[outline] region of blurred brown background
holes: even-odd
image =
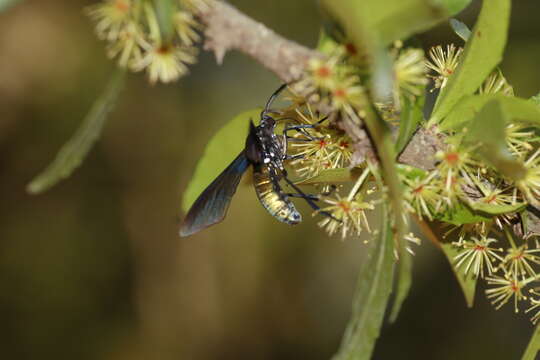
[[[26,195],[25,184],[51,161],[61,145],[69,138],[111,74],[111,65],[82,10],[91,1],[27,0],[0,15],[0,359],[328,359],[337,348],[349,315],[351,299],[364,247],[359,239],[329,238],[319,231],[310,215],[302,225],[292,228],[277,222],[260,207],[250,187],[240,187],[225,222],[186,240],[177,237],[181,196],[207,141],[220,126],[240,112],[262,104],[279,83],[273,75],[240,53],[228,53],[222,67],[217,66],[212,55],[204,51],[188,77],[170,86],[149,86],[141,74],[132,75],[98,145],[75,175],[41,196]],[[514,315],[510,307],[495,312],[479,292],[475,309],[469,311],[444,259],[427,240],[417,251],[413,288],[396,325],[385,325],[374,359],[518,359],[533,328],[523,314]],[[511,33],[502,69],[519,96],[528,97],[540,90],[538,66],[540,59],[540,6],[536,0],[514,2]],[[315,0],[237,1],[230,2],[283,35],[314,47],[320,20]],[[459,40],[446,24],[420,37],[425,46]],[[478,10],[478,2],[460,18],[471,26]]]

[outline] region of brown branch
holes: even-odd
[[[273,72],[284,82],[290,82],[299,78],[306,68],[309,59],[325,55],[282,37],[262,24],[248,17],[229,4],[216,0],[213,5],[199,14],[201,21],[206,25],[205,32],[205,49],[214,52],[218,63],[221,64],[226,52],[230,50],[237,50],[248,55]],[[443,147],[443,143],[435,130],[420,128],[415,134],[402,152],[398,159],[399,162],[428,170],[434,169],[436,162],[435,153]],[[343,128],[355,142],[356,156],[360,160],[374,151],[368,136],[365,135],[365,130],[341,124]],[[529,233],[540,234],[540,218],[532,212],[528,212],[529,224]],[[536,212],[540,214],[540,210]]]
[[[200,14],[201,21],[206,25],[205,34],[205,49],[214,52],[218,63],[221,64],[226,52],[233,49],[244,53],[252,57],[277,75],[283,82],[289,82],[298,79],[304,70],[310,58],[322,56],[321,54],[282,37],[262,24],[248,17],[232,6],[225,3],[216,1],[211,7]]]

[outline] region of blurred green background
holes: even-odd
[[[26,195],[24,186],[51,161],[61,145],[70,137],[111,74],[112,64],[105,58],[103,44],[94,37],[92,25],[81,10],[92,1],[27,0],[0,15],[0,359],[328,359],[337,348],[349,315],[353,291],[364,248],[362,240],[329,238],[319,230],[309,215],[300,226],[288,227],[271,218],[258,203],[250,186],[241,185],[225,222],[186,240],[177,237],[181,196],[209,137],[237,113],[262,105],[279,84],[277,78],[250,59],[235,52],[227,54],[223,66],[217,66],[212,54],[203,51],[190,76],[171,86],[149,86],[142,74],[132,74],[96,148],[75,175],[41,196]],[[517,359],[524,349],[533,328],[523,314],[515,315],[510,307],[495,312],[479,291],[475,308],[468,310],[444,257],[427,241],[417,251],[413,289],[396,324],[385,325],[373,359]],[[502,69],[519,96],[528,97],[540,90],[539,0],[514,1],[510,36]],[[320,18],[315,0],[250,1],[239,0],[230,3],[284,35],[312,47],[316,43]],[[420,36],[425,47],[459,41],[446,24]],[[459,18],[472,26],[478,10],[478,1]]]

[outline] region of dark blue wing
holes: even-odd
[[[224,219],[232,197],[236,191],[237,187],[242,176],[250,164],[243,150],[228,167],[202,192],[193,204],[187,214],[180,228],[180,236],[184,237],[195,233],[203,229],[219,222]]]

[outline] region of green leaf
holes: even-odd
[[[374,37],[383,45],[387,45],[396,40],[408,38],[412,35],[426,30],[462,10],[469,4],[471,0],[391,0],[379,1],[373,0],[369,1],[347,0],[323,0],[323,4],[330,13],[340,21],[348,35],[358,44],[365,43],[365,36]]]
[[[511,97],[500,94],[482,94],[480,95],[469,95],[463,98],[458,105],[456,105],[441,124],[440,128],[444,131],[457,131],[461,130],[465,127],[469,127],[471,122],[478,114],[483,107],[489,102],[494,100],[498,102],[508,123],[513,122],[531,123],[529,124],[540,126],[540,107],[535,105],[532,101],[516,97]]]
[[[250,119],[259,119],[261,110],[262,109],[258,108],[241,113],[238,115],[221,128],[210,140],[206,147],[205,151],[198,163],[193,176],[183,195],[182,206],[183,211],[187,212],[192,204],[203,190],[226,168],[243,149],[248,132]]]
[[[467,42],[471,35],[471,32],[467,25],[460,21],[456,19],[450,19],[449,21],[452,28],[456,34],[466,42]]]
[[[336,183],[341,183],[355,181],[353,180],[357,179],[361,172],[356,168],[351,169],[347,168],[338,168],[334,169],[330,169],[320,170],[319,174],[307,179],[305,179],[299,182],[295,182],[295,184],[300,185],[304,185]]]
[[[537,359],[537,355],[540,351],[540,324],[538,324],[535,328],[531,338],[527,347],[521,359],[522,360],[533,360]]]
[[[408,295],[412,282],[412,255],[408,253],[404,253],[399,260],[397,284],[396,289],[396,293],[390,314],[389,321],[394,323],[398,316],[401,309],[403,303]],[[401,240],[404,242],[406,240]]]
[[[473,307],[475,294],[477,279],[469,273],[465,275],[463,266],[456,270],[455,265],[455,260],[454,260],[458,253],[458,249],[450,244],[445,244],[439,243],[441,249],[447,258],[458,281],[464,295],[468,308]]]
[[[353,302],[352,316],[347,327],[338,352],[332,360],[366,360],[370,358],[383,321],[385,311],[392,288],[394,259],[393,252],[393,238],[390,221],[387,215],[386,206],[382,206],[383,216],[383,222],[377,238],[372,241],[368,251],[368,259],[363,265],[358,278],[356,293]]]
[[[108,85],[102,94],[96,101],[71,139],[62,146],[52,163],[41,173],[32,180],[27,187],[27,191],[32,194],[37,194],[47,190],[61,180],[70,176],[75,169],[80,165],[99,137],[106,121],[107,116],[112,109],[124,84],[125,71],[121,69],[117,69],[113,74]]]
[[[468,204],[473,210],[477,211],[491,215],[499,215],[508,213],[512,213],[523,210],[527,205],[524,203],[519,203],[511,205],[507,204],[492,204],[481,202],[469,201]]]
[[[492,218],[476,213],[472,210],[466,205],[460,202],[456,202],[450,209],[448,209],[443,213],[437,213],[435,217],[438,220],[455,225],[459,225],[470,224],[479,222],[484,221],[488,221]]]
[[[472,122],[464,140],[465,142],[475,146],[475,151],[487,161],[497,168],[501,173],[510,178],[516,180],[523,178],[526,174],[526,170],[521,162],[517,161],[508,150],[506,143],[506,126],[509,121],[502,107],[502,102],[498,99],[494,99],[487,103],[476,116]]]
[[[22,0],[0,0],[0,12],[6,10],[10,7],[21,1]]]
[[[413,102],[406,96],[402,97],[402,109],[401,113],[398,137],[396,143],[396,152],[399,153],[406,147],[412,137],[423,119],[423,111],[425,96],[417,96]]]
[[[453,107],[461,101],[463,97],[474,93],[501,60],[506,42],[509,23],[511,0],[484,0],[480,14],[472,35],[467,43],[459,65],[453,75],[449,77],[447,85],[441,92],[436,102],[430,123],[438,123],[449,114]]]
[[[426,177],[429,173],[426,170],[415,167],[410,165],[402,164],[397,164],[397,168],[399,173],[409,179],[413,179],[422,178]]]

